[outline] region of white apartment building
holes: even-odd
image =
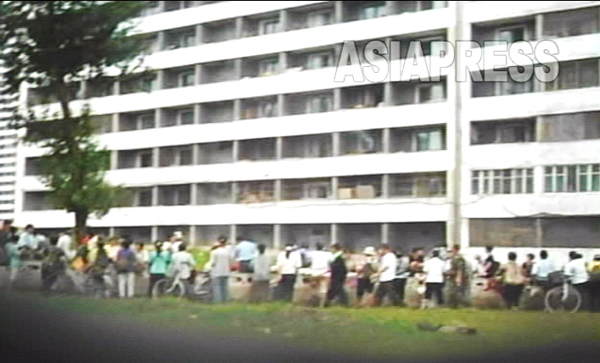
[[[17,139],[17,132],[9,127],[9,126],[14,109],[18,106],[18,101],[16,98],[7,96],[0,96],[0,220],[10,220],[14,218],[15,206],[16,159]],[[0,85],[2,81],[2,69],[0,66]]]
[[[117,83],[76,85],[76,109],[88,101],[102,128],[101,143],[112,150],[112,169],[107,176],[110,181],[136,191],[130,207],[113,209],[105,217],[88,221],[97,233],[128,235],[139,241],[154,241],[180,229],[193,245],[209,244],[219,235],[247,237],[277,248],[289,243],[306,244],[338,242],[359,252],[364,246],[388,243],[407,252],[416,247],[432,248],[456,243],[476,254],[487,245],[519,251],[519,258],[542,247],[563,254],[574,247],[590,257],[600,246],[600,1],[500,2],[472,1],[311,1],[227,2],[161,1],[141,19],[139,30],[152,46],[145,63],[156,72],[153,78]],[[463,40],[553,41],[559,46],[560,76],[548,84],[533,78],[526,82],[456,82],[457,68],[443,69],[440,82],[392,81],[373,83],[333,82],[342,42],[353,40],[365,45],[369,40],[402,41],[403,49],[390,66],[398,66],[406,53],[408,41]],[[19,146],[15,223],[49,231],[73,226],[74,217],[61,210],[50,210],[44,186],[36,177],[43,149]],[[27,101],[34,105],[53,100],[45,98],[42,90],[31,90]],[[427,61],[436,49],[424,49]]]

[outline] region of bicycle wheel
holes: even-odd
[[[172,283],[172,280],[168,279],[162,279],[157,282],[153,288],[152,293],[152,297],[155,298],[165,297],[169,296],[173,297],[180,298],[185,294],[185,288],[183,284],[179,282]]]
[[[553,312],[568,312],[573,313],[579,310],[581,303],[581,296],[579,292],[574,288],[570,286],[566,288],[568,289],[565,295],[565,288],[561,286],[552,289],[546,294],[545,305],[548,311]]]

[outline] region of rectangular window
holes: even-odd
[[[419,132],[415,133],[416,142],[416,146],[417,151],[434,151],[443,149],[443,135],[442,130],[437,129],[435,130],[431,130]]]
[[[331,95],[315,95],[313,96],[309,96],[306,103],[306,113],[312,113],[327,112],[333,110],[333,103]]]
[[[267,76],[276,74],[278,71],[278,63],[279,65],[278,59],[270,59],[268,60],[264,60],[259,63],[259,72],[260,76]]]
[[[381,17],[386,15],[386,7],[385,2],[381,2],[372,5],[366,6],[361,9],[360,16],[360,20],[374,19],[375,18]]]
[[[311,54],[308,56],[307,69],[318,69],[333,66],[333,54],[329,52],[324,52],[326,53],[321,53]]]
[[[585,165],[557,166],[551,166],[545,167],[545,192],[553,193],[566,192],[591,192],[600,191],[600,164],[589,164]]]
[[[480,171],[472,171],[472,194],[514,194],[533,193],[533,169],[511,169]]]
[[[525,38],[526,31],[524,26],[515,26],[517,27],[502,28],[498,29],[497,32],[496,40],[500,41],[504,41],[510,43],[527,40]]]
[[[585,60],[560,63],[559,72],[558,76],[554,81],[547,83],[546,88],[547,91],[551,91],[595,87],[599,85],[599,59],[589,59]]]
[[[187,110],[183,111],[179,111],[179,121],[181,125],[186,125],[195,123],[194,122],[194,111],[192,110]]]
[[[308,16],[308,27],[311,28],[321,26],[329,25],[333,23],[333,15],[332,11],[328,10],[327,11],[317,12],[310,13]]]
[[[264,20],[260,22],[260,35],[264,35],[277,33],[279,29],[279,21],[276,19],[271,19],[269,20]]]
[[[416,99],[416,103],[426,103],[443,101],[446,97],[444,84],[426,84],[417,86]]]
[[[152,152],[144,152],[139,155],[139,164],[141,168],[148,167],[152,167],[153,165],[153,156]]]
[[[179,83],[179,87],[184,87],[193,86],[195,82],[195,75],[194,71],[189,71],[181,74],[180,75]]]
[[[138,129],[147,129],[154,128],[155,126],[155,118],[154,114],[146,114],[148,115],[143,115],[139,117],[139,120],[140,124]]]

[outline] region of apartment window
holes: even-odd
[[[159,205],[166,206],[189,205],[191,201],[191,185],[177,185],[175,186],[159,186]]]
[[[312,180],[284,180],[282,184],[282,199],[287,200],[321,199],[326,199],[332,197],[332,189],[331,180],[327,179],[314,179]]]
[[[278,32],[279,25],[279,21],[276,19],[271,19],[267,20],[264,20],[260,21],[259,27],[260,31],[259,35],[264,35],[273,34]]]
[[[500,28],[496,30],[496,40],[501,41],[505,41],[511,43],[526,40],[526,26],[514,26],[512,27]]]
[[[333,23],[333,12],[329,10],[325,11],[315,12],[313,12],[308,15],[308,27],[311,28],[321,26],[329,25]]]
[[[138,167],[142,168],[147,167],[152,167],[153,165],[153,155],[152,151],[149,151],[145,152],[141,152],[138,156]]]
[[[242,182],[238,183],[238,196],[237,201],[240,203],[250,203],[269,202],[274,200],[274,194],[275,186],[273,181],[255,181],[251,182]]]
[[[515,169],[493,170],[486,170],[472,171],[472,194],[514,194],[533,193],[533,168],[526,169]]]
[[[386,15],[386,6],[385,2],[378,2],[378,3],[366,6],[362,8],[361,7],[360,16],[360,20],[374,19],[375,18],[381,17]]]
[[[475,122],[472,123],[471,134],[471,144],[476,145],[500,143],[511,143],[530,142],[535,141],[535,134],[536,124],[535,119],[525,119],[527,120],[511,121],[497,121]]]
[[[443,133],[441,129],[433,129],[435,130],[420,131],[415,133],[417,151],[426,151],[443,150]]]
[[[332,111],[333,107],[333,100],[331,95],[327,94],[323,94],[319,95],[314,95],[307,97],[306,104],[306,113],[312,113],[327,112]]]
[[[421,84],[417,86],[417,90],[415,94],[416,98],[415,103],[428,103],[442,101],[446,99],[444,84]]]
[[[259,72],[260,76],[268,76],[276,74],[278,71],[278,66],[279,64],[278,59],[274,58],[275,59],[271,59],[260,61],[259,64]]]
[[[446,1],[418,1],[419,8],[419,12],[420,11],[445,8],[446,6]]]
[[[600,191],[600,164],[590,164],[586,165],[554,166],[549,166],[545,167],[545,192],[553,193],[566,192],[585,192]]]
[[[167,40],[166,50],[172,50],[174,49],[190,47],[196,45],[196,41],[195,30],[193,30],[183,33],[166,34]]]
[[[592,87],[598,86],[599,79],[598,72],[599,59],[590,59],[588,60],[560,63],[558,76],[554,81],[547,83],[546,90],[551,91]]]
[[[598,7],[591,7],[561,12],[545,14],[543,16],[543,36],[566,37],[577,36],[587,34],[597,33],[598,29],[600,12]]]
[[[333,66],[333,54],[330,52],[323,52],[321,53],[311,54],[308,56],[307,67],[309,69],[317,69],[329,67]]]
[[[154,114],[143,114],[145,115],[140,115],[137,120],[138,124],[138,129],[150,129],[155,127],[155,118]]]
[[[136,189],[134,204],[134,206],[139,207],[140,207],[152,206],[153,195],[152,188],[141,188],[137,190]]]
[[[193,71],[187,71],[189,72],[184,72],[179,75],[179,87],[184,87],[193,86],[195,82],[195,72]]]
[[[447,54],[445,39],[443,36],[438,36],[434,37],[428,38],[418,40],[421,42],[423,56],[434,56],[438,57],[442,54]]]
[[[275,101],[262,101],[260,102],[259,103],[259,117],[265,118],[268,117],[273,117],[277,116],[277,102]]]
[[[361,131],[346,132],[341,134],[341,148],[342,154],[357,154],[376,153],[382,151],[382,130],[359,130]]]
[[[193,161],[193,148],[190,146],[186,147],[170,148],[162,148],[160,151],[160,167],[177,166],[192,165]]]
[[[194,111],[193,109],[189,109],[187,110],[182,110],[178,111],[178,120],[180,125],[194,124]]]
[[[577,113],[553,115],[541,116],[539,120],[540,130],[539,137],[539,141],[544,142],[557,142],[596,139],[600,139],[600,112],[586,112],[584,113]]]
[[[444,196],[446,193],[446,177],[445,173],[432,173],[430,174],[409,174],[389,175],[390,186],[389,193],[391,197],[433,197]]]
[[[209,183],[205,184],[197,184],[198,196],[198,204],[203,205],[227,204],[232,203],[232,183]]]

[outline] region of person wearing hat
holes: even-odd
[[[364,258],[361,264],[357,270],[358,279],[357,280],[357,289],[356,293],[357,301],[357,305],[361,305],[360,304],[365,293],[373,293],[374,285],[372,281],[372,276],[377,270],[377,255],[376,251],[374,247],[369,246],[365,248],[363,252]]]
[[[149,274],[150,274],[148,290],[148,296],[151,296],[154,285],[160,280],[166,277],[166,273],[170,264],[172,255],[170,251],[166,250],[163,250],[163,243],[157,240],[154,244],[155,250],[149,253],[148,259],[149,267]]]

